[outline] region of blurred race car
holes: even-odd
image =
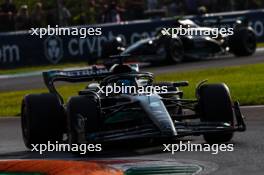
[[[102,67],[94,67],[81,70],[65,71],[49,71],[43,73],[43,77],[49,91],[49,93],[39,94],[31,94],[24,97],[22,104],[22,131],[25,144],[28,148],[32,148],[32,144],[47,143],[48,141],[55,142],[63,142],[63,135],[67,134],[67,140],[70,144],[93,143],[103,143],[110,144],[120,141],[158,139],[177,139],[181,137],[192,135],[196,136],[203,135],[206,141],[210,143],[226,142],[231,140],[235,131],[245,131],[246,127],[239,106],[238,102],[233,103],[231,99],[228,87],[224,84],[210,84],[200,83],[196,90],[196,99],[183,99],[183,92],[179,87],[188,85],[188,82],[153,82],[154,78],[152,73],[146,72],[138,72],[138,65],[115,64],[109,69]],[[113,93],[106,95],[106,93],[99,91],[99,87],[113,86],[121,82],[130,87],[166,87],[168,92],[156,93]],[[56,81],[77,82],[90,82],[87,87],[77,93],[79,94],[72,97],[65,103],[62,97],[57,91],[54,84]],[[188,114],[184,112],[188,109]]]
[[[178,63],[187,58],[196,59],[224,55],[229,53],[233,54],[238,57],[243,56],[249,56],[255,53],[256,47],[256,36],[254,30],[243,20],[236,20],[233,30],[233,35],[228,35],[220,33],[217,37],[211,35],[192,35],[176,36],[173,38],[170,36],[162,34],[162,31],[157,32],[156,36],[142,39],[133,44],[128,47],[124,46],[122,39],[119,37],[116,38],[103,44],[102,54],[102,58],[106,58],[110,56],[119,54],[124,55],[132,55],[136,56],[141,61],[149,61],[156,62],[165,61],[168,63]],[[176,28],[182,27],[185,28],[190,28],[194,29],[198,31],[204,31],[206,30],[212,33],[215,28],[201,27],[194,22],[188,19],[184,20],[178,19],[175,23],[173,27]]]

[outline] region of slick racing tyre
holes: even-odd
[[[62,141],[63,133],[65,129],[64,128],[65,118],[65,114],[64,109],[59,100],[57,96],[53,94],[48,93],[46,94],[34,94],[28,95],[24,98],[22,102],[21,117],[22,132],[25,145],[30,149],[32,148],[32,144],[39,144],[43,143],[47,144],[49,142]]]
[[[184,57],[184,49],[183,44],[180,38],[173,38],[168,40],[166,51],[167,49],[167,58],[169,63],[179,63],[183,61]]]
[[[231,52],[236,56],[240,57],[241,56],[249,56],[254,54],[256,50],[256,35],[252,28],[246,27],[241,27],[243,28],[239,28],[234,31],[234,35],[232,36],[230,36],[229,44]]]
[[[200,118],[202,122],[221,122],[230,124],[232,127],[234,124],[234,119],[233,114],[232,103],[228,87],[224,84],[204,84],[199,87],[198,92],[198,104],[199,108]],[[227,133],[213,133],[204,134],[204,138],[206,142],[211,143],[216,143],[227,142],[231,140],[233,136],[233,132],[229,132]]]
[[[97,97],[91,95],[91,96],[82,95],[80,96],[75,96],[70,98],[67,107],[68,125],[67,123],[68,129],[68,138],[69,144],[79,144],[78,139],[82,139],[86,140],[85,136],[86,132],[93,132],[98,131],[100,120],[100,110],[99,101]]]

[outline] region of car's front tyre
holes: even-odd
[[[229,91],[228,87],[224,84],[205,84],[200,86],[197,93],[198,93],[198,111],[202,122],[219,122],[226,123],[233,127],[234,124],[234,119],[232,106],[232,102]],[[231,140],[233,136],[233,132],[220,132],[218,133],[210,133],[204,134],[204,138],[206,142],[211,143],[216,143],[227,142]]]

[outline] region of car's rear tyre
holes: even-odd
[[[62,141],[63,134],[64,130],[65,118],[65,114],[64,109],[59,100],[57,96],[53,94],[48,93],[46,94],[33,94],[25,96],[22,102],[21,117],[22,132],[23,136],[24,142],[27,148],[31,149],[33,144],[48,143],[48,141],[53,142],[58,141]]]
[[[87,131],[89,133],[97,131],[100,127],[100,109],[99,102],[97,97],[91,95],[91,96],[82,95],[80,96],[75,96],[70,98],[67,106],[68,126],[68,139],[69,144],[79,144],[79,140],[82,139],[86,140],[85,135]]]
[[[232,36],[230,36],[229,45],[231,51],[234,55],[239,57],[244,56],[249,56],[254,54],[256,50],[256,42],[257,44],[256,35],[252,28],[241,27],[243,28],[239,28],[234,31],[234,35]]]
[[[167,53],[167,58],[169,63],[179,63],[183,61],[184,57],[184,49],[183,44],[180,38],[172,38],[174,39],[169,39],[166,47]]]
[[[224,84],[205,84],[201,86],[200,86],[198,90],[198,102],[199,110],[201,121],[206,122],[222,122],[230,124],[232,127],[234,124],[234,119],[233,115],[232,102],[229,91],[228,87]],[[227,142],[231,140],[233,136],[233,132],[229,132],[227,133],[216,133],[204,134],[204,138],[206,142],[211,143],[216,143]]]

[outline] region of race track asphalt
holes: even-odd
[[[20,120],[19,118],[0,118],[0,159],[45,159],[96,160],[155,160],[162,161],[166,160],[173,161],[180,163],[187,163],[196,164],[202,166],[204,169],[201,174],[205,174],[208,172],[215,175],[262,175],[264,171],[264,118],[264,106],[257,106],[253,107],[243,107],[242,112],[246,117],[247,131],[243,133],[236,133],[232,142],[234,145],[234,152],[221,152],[216,155],[214,155],[208,152],[178,152],[173,155],[169,153],[162,152],[163,147],[159,146],[144,148],[128,149],[124,148],[116,150],[105,152],[101,154],[79,157],[70,153],[57,153],[59,152],[46,153],[43,155],[39,155],[39,153],[29,151],[24,146],[21,133]],[[142,70],[157,73],[176,72],[192,70],[199,70],[209,68],[233,66],[260,63],[264,63],[264,51],[259,51],[254,56],[241,58],[229,57],[229,56],[221,58],[191,62],[187,62],[177,65],[170,65],[159,67],[145,68]],[[24,90],[44,87],[42,79],[40,75],[36,75],[34,76],[30,76],[15,78],[8,78],[0,79],[0,92],[18,90]],[[193,139],[187,138],[184,139],[191,140],[192,143],[204,143],[202,137],[190,137]]]
[[[239,57],[241,58],[230,56],[224,56],[220,58],[205,59],[197,61],[190,61],[175,65],[170,65],[155,67],[143,68],[143,71],[147,71],[155,73],[155,74],[171,72],[180,72],[185,71],[198,70],[210,68],[224,67],[231,66],[245,65],[249,64],[264,63],[264,51],[263,49],[259,49],[255,54],[255,55],[248,57]],[[37,75],[27,76],[22,76],[16,77],[12,76],[10,77],[6,77],[0,76],[0,92],[8,91],[21,90],[25,90],[39,88],[44,88],[45,86],[43,82],[42,77],[39,72]]]
[[[264,171],[264,166],[263,162],[264,158],[264,117],[263,119],[264,111],[264,106],[257,106],[253,107],[243,107],[242,112],[246,117],[247,131],[242,133],[236,133],[232,142],[234,145],[234,152],[221,152],[216,155],[214,155],[208,152],[177,152],[173,155],[170,153],[163,153],[161,145],[153,147],[132,149],[120,148],[117,150],[111,151],[96,155],[92,155],[83,157],[79,157],[70,153],[57,153],[59,152],[46,153],[43,155],[39,155],[39,153],[29,151],[24,147],[22,138],[19,118],[4,118],[0,119],[0,159],[47,159],[94,160],[156,160],[163,161],[167,160],[174,161],[178,163],[189,163],[199,165],[204,168],[203,174],[210,172],[215,175],[262,175]],[[191,143],[204,143],[202,137],[190,137],[192,138]],[[191,138],[185,138],[185,140],[189,140]]]

